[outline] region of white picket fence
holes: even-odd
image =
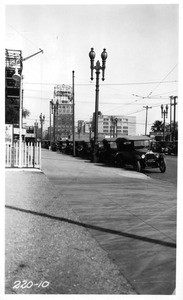
[[[22,142],[21,153],[21,162],[19,165],[19,143],[17,142],[12,145],[7,143],[5,145],[5,167],[15,167],[32,168],[36,168],[40,169],[41,167],[41,144],[40,142],[34,143],[28,143]]]

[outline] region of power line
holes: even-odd
[[[153,84],[160,83],[158,82],[134,82],[130,83],[129,82],[125,83],[114,83],[108,84],[104,83],[100,85],[103,86],[117,86],[130,85],[134,85]],[[60,83],[46,83],[30,82],[24,82],[24,84],[28,84],[41,85],[45,85],[49,86],[50,84],[50,86],[61,85]],[[96,84],[93,83],[75,83],[76,86],[92,86]],[[168,83],[178,82],[178,80],[172,80],[170,81],[166,81],[162,82],[163,84]]]
[[[39,48],[37,45],[27,38],[21,33],[11,25],[10,24],[6,22],[8,26],[9,26],[20,35],[35,47],[38,48]]]
[[[163,83],[164,81],[169,75],[176,67],[178,64],[176,64],[166,76],[161,80],[153,90],[149,93],[147,97],[148,97],[157,89],[159,85]]]

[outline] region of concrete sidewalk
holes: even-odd
[[[176,193],[175,188],[148,178],[144,174],[103,167],[70,157],[43,150],[42,163],[44,173],[13,170],[6,170],[6,289],[6,293],[43,293],[74,294],[172,294],[175,287],[176,239]],[[36,285],[28,289],[13,289],[13,283],[17,280],[25,280],[37,282],[46,280],[50,283],[48,287],[39,289]],[[56,169],[58,165],[62,165],[60,169]]]
[[[6,268],[5,272],[6,282],[5,294],[10,294],[137,294],[128,282],[120,272],[118,267],[109,259],[107,253],[102,249],[91,235],[83,226],[79,226],[79,217],[72,211],[64,197],[60,196],[54,187],[42,172],[32,170],[6,169],[6,212],[5,216],[6,222]],[[15,285],[16,280],[22,282]],[[23,283],[28,286],[21,286]]]

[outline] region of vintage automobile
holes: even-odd
[[[99,148],[96,154],[98,162],[101,163],[115,163],[115,158],[118,150],[117,147],[116,138],[106,138],[102,140],[102,146],[100,147]]]
[[[56,142],[52,142],[51,145],[51,150],[53,151],[57,151],[57,149]]]
[[[75,155],[78,157],[82,157],[82,153],[84,144],[84,141],[82,140],[75,140]]]
[[[117,165],[122,167],[126,165],[132,165],[136,171],[140,172],[144,169],[149,168],[159,168],[163,174],[166,170],[166,165],[164,157],[164,154],[156,152],[153,152],[150,147],[150,138],[146,136],[124,136],[126,137],[117,138],[116,140],[118,151],[115,157],[116,163]]]
[[[67,148],[67,144],[66,140],[61,140],[57,142],[57,150],[63,153],[64,153],[66,146]]]
[[[82,158],[87,159],[91,159],[92,153],[91,143],[88,141],[81,141],[80,146],[78,150],[79,150],[78,152],[78,156],[80,156]],[[77,150],[77,147],[76,148]]]
[[[63,153],[70,155],[73,153],[73,141],[71,140],[66,140],[66,145],[64,149]]]

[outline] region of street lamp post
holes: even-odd
[[[42,112],[39,117],[40,118],[41,130],[41,146],[42,144],[43,130],[43,126],[45,119],[45,115],[42,116]]]
[[[34,121],[34,129],[35,139],[36,144],[37,142],[37,134],[38,124],[37,119],[35,123]]]
[[[162,103],[161,108],[161,116],[163,119],[163,125],[164,123],[163,128],[163,141],[165,141],[165,118],[167,118],[168,114],[168,105],[165,106],[165,109]]]
[[[49,135],[50,145],[49,149],[51,149],[52,135],[51,130],[52,132],[51,127],[51,116],[53,112],[53,100],[51,100],[50,103],[50,128]]]
[[[20,86],[20,97],[19,114],[19,166],[21,169],[22,163],[22,119],[23,103],[22,104],[23,97],[22,82],[23,76],[18,73],[17,60],[16,62],[16,68],[15,72],[12,77],[16,82],[19,82]]]
[[[102,63],[102,67],[100,64],[99,60],[97,61],[95,67],[94,64],[95,55],[94,48],[91,48],[91,50],[89,53],[90,62],[91,62],[90,66],[91,72],[91,80],[93,80],[93,70],[96,70],[96,89],[95,108],[95,117],[94,136],[94,146],[93,161],[95,162],[97,161],[96,154],[98,146],[98,115],[99,97],[99,80],[100,70],[102,70],[102,79],[104,82],[105,78],[104,79],[106,64],[107,54],[106,49],[103,49],[103,52],[101,53]]]
[[[57,99],[56,103],[53,103],[53,101],[50,103],[52,103],[53,113],[53,140],[55,143],[55,129],[56,125],[55,127],[56,124],[56,120],[55,122],[56,117],[55,113],[57,110],[57,118],[58,116],[58,107],[59,103]]]
[[[115,118],[115,122],[116,132],[116,139],[117,137],[117,126],[118,120],[119,119]]]

